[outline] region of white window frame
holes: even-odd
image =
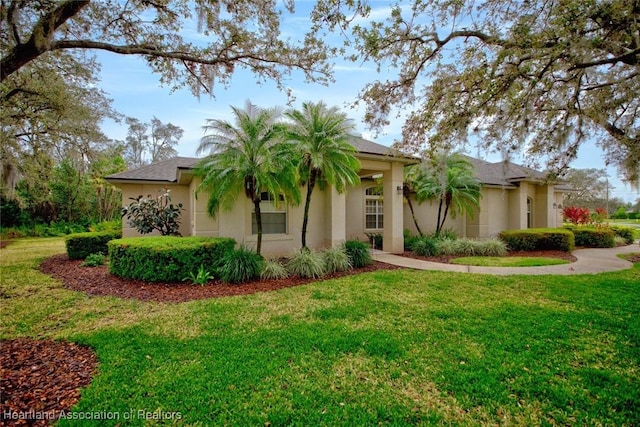
[[[379,231],[384,229],[384,204],[381,190],[379,186],[373,186],[365,189],[364,194],[364,229],[368,231]],[[369,227],[368,217],[373,217],[373,222],[375,223],[375,227]],[[373,208],[373,211],[372,211],[368,208]]]
[[[277,204],[269,192],[261,192],[261,198],[260,208],[262,216],[263,235],[284,235],[288,234],[288,220],[289,214],[288,209],[283,197],[281,196]],[[274,214],[283,215],[284,217],[284,224],[273,222],[277,226],[282,228],[277,231],[273,231],[270,228],[269,216]],[[251,209],[251,231],[252,235],[257,235],[257,225],[255,213],[255,209]]]

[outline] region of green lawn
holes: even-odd
[[[471,257],[462,257],[451,260],[452,263],[456,264],[476,266],[505,267],[521,267],[542,266],[564,264],[570,263],[564,259],[545,257],[495,257],[473,256]]]
[[[145,425],[136,411],[180,412],[183,425],[481,425],[640,425],[640,265],[622,272],[580,276],[496,276],[400,270],[376,272],[255,295],[170,304],[130,301],[109,297],[91,297],[63,289],[60,284],[35,270],[39,259],[64,250],[62,239],[18,240],[0,251],[2,274],[1,337],[62,338],[92,346],[99,356],[99,372],[74,410],[136,413],[132,420],[106,421],[100,425]],[[61,421],[60,425],[83,425],[77,421]]]

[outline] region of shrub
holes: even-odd
[[[586,224],[590,222],[591,218],[591,214],[588,208],[579,207],[573,206],[568,206],[563,209],[563,216],[565,220],[571,223],[576,225],[581,224]]]
[[[624,239],[626,245],[633,244],[635,237],[635,230],[633,227],[617,226],[613,226],[612,229],[615,235]]]
[[[506,230],[499,233],[499,237],[507,246],[509,250],[520,251],[549,250],[560,250],[570,252],[575,248],[575,238],[573,233],[569,230],[561,228],[551,229],[546,229],[541,229],[511,230]]]
[[[120,218],[116,220],[108,221],[104,221],[90,225],[88,230],[92,232],[111,231],[120,231],[122,228],[122,222]]]
[[[419,236],[414,235],[407,229],[405,229],[403,233],[404,241],[404,250],[413,250],[413,245],[419,238]]]
[[[162,236],[180,236],[179,228],[180,224],[180,216],[183,209],[181,203],[175,205],[171,203],[170,190],[167,190],[154,198],[150,195],[144,198],[141,194],[138,198],[129,198],[134,201],[127,207],[123,208],[122,215],[127,217],[129,225],[137,230],[140,234],[147,234],[157,230]]]
[[[620,236],[616,235],[615,234],[614,239],[615,247],[628,245],[628,244],[624,238]]]
[[[575,245],[580,247],[599,248],[609,248],[615,246],[614,236],[615,236],[614,232],[609,228],[599,227],[601,228],[595,228],[579,227],[572,230],[575,237]]]
[[[494,238],[486,240],[477,242],[477,255],[483,256],[494,257],[501,257],[507,255],[507,248],[506,244],[502,241]]]
[[[273,279],[283,279],[288,278],[289,274],[285,266],[278,260],[265,260],[262,265],[262,270],[260,274],[261,278],[266,280]]]
[[[437,244],[438,252],[442,255],[448,256],[455,255],[457,250],[456,240],[448,239],[441,239],[443,240],[438,240],[436,244]]]
[[[200,285],[204,285],[210,280],[214,278],[215,276],[205,269],[203,265],[201,265],[196,272],[191,272],[187,277],[183,278],[183,281],[190,281],[194,284]]]
[[[366,243],[356,240],[349,240],[344,243],[344,247],[351,264],[353,268],[360,268],[372,264],[373,260],[370,249]]]
[[[87,258],[90,254],[100,253],[104,254],[108,253],[108,249],[107,245],[109,241],[121,238],[121,230],[117,231],[91,232],[72,234],[66,237],[65,242],[67,254],[70,259],[74,260]]]
[[[477,250],[477,241],[470,239],[466,238],[462,238],[455,241],[455,255],[468,256],[473,256],[478,255]]]
[[[110,264],[110,272],[115,275],[126,278],[150,281],[179,282],[184,278],[185,272],[193,271],[194,266],[202,265],[205,270],[215,272],[221,265],[221,261],[228,252],[232,251],[235,245],[235,240],[227,238],[183,237],[163,236],[156,237],[141,237],[113,240],[108,243]]]
[[[324,258],[325,272],[330,273],[348,270],[352,267],[348,256],[343,245],[331,248],[327,249],[322,252]]]
[[[458,236],[457,232],[452,228],[446,228],[448,229],[441,230],[439,234],[439,238],[442,239],[455,240],[459,237]]]
[[[412,249],[415,254],[419,256],[433,256],[438,255],[437,239],[430,237],[425,236],[417,239],[413,245],[412,244]]]
[[[87,256],[85,260],[81,265],[81,266],[86,267],[96,267],[100,266],[104,264],[106,259],[105,255],[102,253],[95,253]]]
[[[305,278],[318,278],[323,276],[326,272],[325,267],[324,258],[322,253],[310,251],[309,249],[304,248],[293,253],[287,264],[287,270],[293,275]]]
[[[259,278],[262,269],[263,258],[255,252],[244,247],[240,247],[229,252],[224,256],[220,270],[219,269],[221,278],[224,282],[236,284],[250,281]]]

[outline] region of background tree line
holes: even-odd
[[[172,88],[189,87],[196,96],[228,84],[237,68],[249,69],[259,80],[270,79],[284,89],[285,78],[293,72],[302,73],[309,82],[331,83],[333,61],[335,57],[397,71],[397,77],[366,83],[358,99],[366,105],[365,121],[375,130],[382,130],[397,111],[406,113],[400,149],[429,156],[464,145],[471,133],[482,139],[484,148],[509,155],[520,152],[546,163],[549,170],[562,175],[584,141],[594,140],[628,181],[637,183],[640,172],[640,99],[636,96],[640,87],[640,3],[636,1],[596,1],[568,0],[550,3],[543,0],[516,2],[497,0],[417,0],[396,4],[371,4],[386,14],[374,13],[368,1],[318,0],[311,11],[308,33],[296,41],[281,36],[282,14],[295,12],[294,1],[196,0],[141,1],[39,0],[1,0],[0,5],[0,134],[2,166],[2,198],[24,208],[30,220],[78,220],[90,214],[82,206],[91,188],[96,217],[113,217],[110,200],[113,196],[96,178],[130,164],[138,165],[170,154],[161,150],[141,155],[141,149],[157,148],[152,137],[135,136],[135,122],[130,123],[130,135],[124,143],[112,141],[99,130],[102,119],[118,117],[105,93],[95,88],[97,65],[90,52],[98,50],[143,57],[164,84]],[[207,44],[196,45],[180,36],[185,28],[195,27],[206,36]],[[326,35],[343,35],[341,42]]]

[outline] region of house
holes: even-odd
[[[465,156],[474,165],[475,175],[482,184],[480,207],[473,217],[462,215],[453,218],[449,215],[443,228],[454,230],[458,235],[478,238],[495,236],[501,231],[507,229],[516,229],[558,227],[562,225],[562,207],[564,194],[572,190],[563,182],[548,182],[546,174],[536,170],[509,162],[499,162],[493,163],[471,157]],[[438,201],[414,204],[414,208],[419,225],[423,231],[435,230],[438,211]],[[406,209],[404,219],[405,228],[417,234],[410,212]]]
[[[415,232],[413,222],[403,199],[403,171],[405,166],[418,163],[419,159],[395,151],[385,146],[360,138],[352,138],[361,166],[359,173],[361,184],[340,195],[333,187],[322,191],[316,189],[313,194],[307,238],[308,246],[314,248],[331,247],[350,239],[366,239],[369,234],[381,234],[383,238],[383,250],[394,253],[403,252],[403,232],[405,228]],[[562,203],[562,188],[546,183],[541,172],[511,164],[504,169],[500,165],[469,158],[474,162],[478,176],[484,184],[482,203],[479,213],[472,218],[461,217],[446,220],[445,228],[453,228],[460,235],[483,237],[494,235],[505,228],[553,227],[561,224],[560,210],[556,206]],[[182,235],[217,236],[233,237],[238,243],[254,247],[257,239],[252,204],[246,197],[238,197],[230,211],[221,210],[213,219],[207,212],[207,194],[200,194],[196,198],[196,189],[200,182],[192,170],[200,159],[177,157],[171,159],[108,176],[106,180],[122,189],[123,206],[141,195],[155,195],[165,187],[169,189],[174,203],[182,203],[184,208],[180,230]],[[304,205],[290,207],[270,200],[266,192],[261,207],[263,218],[263,232],[262,253],[266,256],[283,256],[300,247]],[[423,203],[415,206],[422,230],[434,230],[438,204]],[[124,221],[122,234],[126,237],[139,235]]]

